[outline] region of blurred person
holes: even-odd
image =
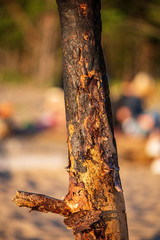
[[[0,104],[0,140],[4,138],[10,134],[11,134],[14,128],[14,124],[12,119],[12,115],[13,115],[14,108],[12,104],[8,102],[5,102]]]
[[[160,115],[156,112],[146,111],[145,108],[145,103],[148,97],[149,97],[154,93],[155,89],[155,83],[153,78],[149,75],[145,73],[141,72],[136,75],[131,81],[123,83],[123,93],[121,97],[117,101],[113,103],[113,112],[115,127],[123,132],[127,134],[146,136],[150,134],[154,129],[159,128]]]
[[[145,151],[146,155],[152,159],[151,168],[152,173],[155,174],[159,174],[160,176],[160,128],[153,129],[155,130],[150,134],[145,147]]]
[[[152,158],[151,171],[155,174],[160,174],[160,114],[155,111],[146,111],[145,106],[146,100],[154,94],[155,90],[155,83],[153,78],[149,75],[145,73],[138,73],[131,81],[123,83],[123,93],[121,97],[115,102],[113,102],[113,113],[115,128],[119,130],[123,133],[128,134],[134,136],[138,136],[147,137],[146,145],[144,151],[147,157]]]
[[[4,103],[0,104],[0,139],[2,139],[7,136],[12,135],[16,135],[20,136],[27,135],[33,135],[41,132],[50,128],[54,128],[59,126],[61,129],[65,129],[65,117],[64,98],[64,94],[62,89],[58,88],[51,88],[47,90],[45,94],[44,109],[39,115],[38,118],[23,124],[19,126],[13,121],[13,105],[10,103]]]
[[[64,128],[65,129],[66,124],[65,115],[65,111],[64,96],[64,92],[61,88],[53,87],[47,90],[45,94],[44,109],[44,116],[49,114],[50,116],[54,116],[56,118],[57,126],[60,126],[60,128]]]

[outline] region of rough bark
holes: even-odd
[[[95,211],[101,211],[100,219],[97,223],[92,225],[90,231],[74,232],[76,239],[128,239],[125,208],[119,175],[119,171],[116,146],[113,130],[111,108],[108,83],[104,58],[101,43],[101,27],[100,4],[100,0],[79,0],[75,1],[69,0],[57,0],[61,25],[61,33],[63,54],[64,84],[68,139],[69,161],[68,168],[70,180],[69,192],[65,200],[72,210],[74,212],[89,210],[90,212]]]
[[[60,200],[41,194],[32,193],[21,191],[17,191],[14,198],[13,199],[13,203],[14,201],[16,205],[20,207],[26,207],[31,208],[31,211],[35,211],[46,212],[44,213],[50,212],[60,214],[64,216],[69,216],[67,215],[71,214],[71,210],[65,202],[65,201]]]
[[[97,239],[122,240],[127,240],[128,236],[125,207],[122,189],[119,174],[119,170],[116,145],[112,123],[112,117],[108,81],[101,43],[101,29],[100,0],[57,0],[61,25],[61,32],[63,56],[64,80],[65,103],[66,109],[66,120],[68,135],[68,154],[69,162],[67,167],[69,174],[69,191],[64,200],[60,202],[61,208],[63,207],[69,209],[66,216],[61,209],[60,213],[66,217],[64,222],[68,227],[73,229],[73,233],[76,240],[92,240]],[[23,192],[23,201],[29,198]],[[25,206],[33,208],[27,200]],[[54,210],[51,212],[56,212],[56,205],[54,202]],[[44,206],[43,199],[40,205]],[[36,207],[37,211],[42,208]]]

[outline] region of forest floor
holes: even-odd
[[[68,188],[68,175],[65,169],[67,165],[67,155],[66,134],[64,129],[60,127],[57,129],[48,130],[38,134],[30,136],[11,136],[0,142],[0,204],[1,208],[0,219],[0,240],[69,240],[73,239],[71,231],[67,229],[63,223],[63,218],[58,215],[49,213],[29,212],[29,210],[24,208],[18,208],[12,201],[16,191],[21,190],[45,194],[51,196],[61,199],[66,195]],[[134,139],[118,134],[116,137],[118,146],[119,156],[120,173],[123,186],[126,205],[130,240],[160,240],[160,175],[153,174],[150,167],[150,160],[146,158],[144,153],[145,139]],[[37,115],[37,111],[41,112],[44,99],[42,96],[43,90],[30,90],[30,88],[14,90],[6,90],[4,88],[0,97],[0,102],[3,99],[7,101],[12,100],[16,107],[14,118],[21,123],[24,121],[26,115],[32,118]]]

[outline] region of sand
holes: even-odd
[[[0,142],[0,235],[0,240],[69,240],[73,239],[71,231],[67,230],[63,222],[63,218],[58,215],[49,213],[29,212],[29,210],[24,208],[18,208],[12,201],[16,191],[21,190],[40,193],[56,197],[61,199],[66,195],[68,187],[68,175],[65,169],[67,161],[66,135],[62,128],[59,133],[54,130],[49,137],[46,132],[40,135],[20,138],[12,137]],[[154,175],[151,171],[150,164],[144,155],[144,141],[140,139],[128,139],[125,138],[117,139],[119,154],[120,173],[123,186],[126,205],[130,240],[160,240],[160,175]],[[11,101],[15,106],[14,118],[18,123],[22,123],[27,120],[34,119],[43,112],[44,93],[41,89],[26,87],[10,87],[6,86],[1,89],[0,102],[7,101]]]
[[[0,160],[0,165],[1,169],[0,176],[0,204],[1,208],[0,219],[0,240],[69,240],[73,239],[71,231],[66,229],[65,225],[63,223],[63,218],[55,214],[34,212],[29,213],[29,210],[24,208],[18,208],[12,201],[16,190],[23,190],[31,192],[41,193],[61,199],[66,195],[68,187],[68,174],[64,168],[67,164],[67,149],[64,143],[60,144],[56,142],[53,143],[52,147],[44,141],[38,144],[35,138],[21,139],[11,138],[3,143],[4,152],[1,151]],[[149,166],[134,164],[136,163],[129,163],[120,158],[120,163],[121,171],[120,171],[125,197],[128,221],[130,240],[156,240],[160,239],[160,175],[153,175]]]

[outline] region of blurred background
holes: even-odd
[[[36,212],[28,213],[27,209],[20,209],[11,202],[16,190],[22,190],[41,193],[62,199],[66,194],[68,187],[68,175],[64,168],[67,164],[67,154],[64,101],[62,71],[62,57],[59,20],[56,2],[52,0],[0,0],[0,202],[1,206],[0,227],[0,240],[48,240],[52,239],[61,240],[73,239],[71,232],[64,227],[62,218],[53,214],[44,214]],[[115,132],[118,148],[120,169],[127,210],[130,240],[160,240],[160,235],[160,130],[160,16],[160,2],[156,0],[127,1],[125,0],[109,2],[102,0],[102,44],[106,61],[110,87]]]

